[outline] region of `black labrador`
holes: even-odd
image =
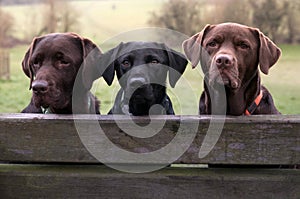
[[[121,43],[116,47],[110,50],[102,56],[106,63],[108,65],[108,69],[106,69],[110,75],[110,84],[112,81],[116,72],[121,88],[116,96],[114,104],[108,114],[123,114],[139,116],[153,114],[155,115],[164,114],[172,115],[174,112],[171,101],[166,92],[166,78],[169,71],[169,83],[173,88],[185,70],[187,63],[188,63],[184,55],[171,49],[162,43],[148,42],[129,42],[127,43]]]

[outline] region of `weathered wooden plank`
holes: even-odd
[[[294,199],[298,199],[300,195],[300,170],[244,169],[200,169],[166,168],[156,172],[141,174],[134,174],[122,173],[108,168],[104,166],[78,165],[68,166],[44,165],[0,165],[0,188],[1,198],[125,198],[173,198],[198,198],[213,199],[218,198],[227,199],[267,198],[280,199],[285,198]]]
[[[300,116],[262,116],[240,117],[227,117],[224,126],[216,144],[208,155],[203,158],[199,158],[199,151],[210,125],[211,117],[201,116],[157,116],[152,118],[152,123],[160,125],[161,121],[166,121],[161,131],[155,135],[149,138],[139,138],[135,136],[130,136],[123,132],[125,127],[129,132],[136,128],[132,122],[130,117],[118,117],[116,122],[114,116],[76,115],[72,116],[54,115],[16,114],[0,114],[0,161],[7,162],[59,162],[82,163],[96,163],[98,162],[85,147],[81,140],[77,130],[74,124],[74,119],[81,124],[83,124],[81,135],[86,133],[85,137],[96,143],[98,138],[93,136],[98,134],[99,128],[89,127],[95,124],[99,124],[109,139],[116,145],[133,153],[142,153],[146,154],[158,150],[167,145],[173,140],[179,127],[184,125],[182,137],[188,137],[194,133],[192,128],[199,124],[196,130],[197,134],[191,145],[183,155],[174,162],[179,163],[198,163],[221,164],[272,164],[289,165],[300,164]],[[117,150],[114,148],[108,148],[105,152],[108,157],[107,161],[113,163],[129,163],[125,160],[116,158]],[[145,117],[134,117],[134,121],[141,126],[146,126],[149,122],[149,118]],[[182,149],[186,146],[178,141],[175,145],[175,149]],[[158,159],[144,162],[147,163],[161,163]],[[97,150],[103,145],[100,143],[92,146]],[[220,124],[223,118],[212,117]],[[214,131],[209,133],[214,136]],[[142,135],[147,131],[141,131]]]

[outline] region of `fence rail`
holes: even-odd
[[[300,116],[261,116],[239,117],[226,117],[222,130],[212,150],[203,158],[199,158],[199,151],[206,137],[212,121],[216,124],[223,122],[221,117],[191,116],[160,116],[152,117],[151,121],[146,117],[133,117],[134,122],[142,127],[164,121],[164,125],[157,135],[147,138],[139,138],[131,136],[124,132],[122,126],[133,127],[132,118],[123,116],[65,115],[11,114],[0,114],[0,179],[0,193],[5,198],[81,198],[85,197],[94,198],[293,198],[298,199],[300,195],[300,170],[296,169],[300,162]],[[88,136],[92,133],[98,133],[100,126],[109,140],[119,147],[133,153],[150,153],[168,145],[176,136],[182,123],[191,125],[198,124],[196,134],[186,152],[175,161],[176,167],[172,165],[150,173],[134,174],[114,170],[100,163],[86,147],[82,140],[82,133]],[[161,164],[159,160],[147,161],[139,165],[131,160],[111,158],[108,162],[112,165],[141,166],[148,166],[152,164]],[[107,149],[106,154],[113,157],[117,150],[112,147]],[[182,135],[187,136],[193,133],[193,128],[185,128]],[[78,133],[78,123],[83,124],[85,131]],[[199,164],[207,164],[208,168],[194,167]],[[88,128],[94,124],[98,124],[98,128]],[[182,143],[178,143],[178,148],[183,147]],[[100,147],[96,144],[94,148]]]

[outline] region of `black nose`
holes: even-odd
[[[130,87],[135,88],[135,89],[145,84],[146,84],[146,79],[142,77],[133,77],[135,78],[131,78],[129,83]]]
[[[33,92],[37,94],[43,94],[47,93],[48,89],[48,82],[43,80],[35,80],[37,81],[33,81],[32,86]]]
[[[221,54],[223,55],[219,55],[216,57],[216,61],[215,61],[217,66],[220,67],[229,67],[233,66],[234,60],[233,62],[233,57],[231,55]]]

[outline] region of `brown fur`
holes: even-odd
[[[89,75],[90,67],[94,67],[94,63],[82,64],[85,59],[92,50],[95,56],[100,56],[101,52],[93,42],[74,33],[54,33],[39,37],[34,38],[22,62],[23,71],[30,79],[30,89],[32,88],[33,92],[31,102],[22,112],[25,113],[42,113],[42,108],[48,109],[52,113],[72,114],[72,110],[76,109],[76,113],[90,113],[94,112],[99,114],[99,102],[89,91],[92,85],[94,79],[90,79],[85,76]],[[74,100],[75,107],[72,107],[73,88],[77,74],[78,74],[78,79],[76,88],[80,90]],[[83,81],[85,77],[88,81]]]
[[[183,42],[183,48],[188,59],[190,60],[193,67],[197,66],[199,62],[205,75],[204,90],[200,99],[199,114],[214,114],[243,115],[247,107],[249,107],[258,95],[261,89],[263,92],[263,99],[253,114],[279,114],[273,102],[272,97],[267,89],[261,85],[258,64],[263,74],[268,74],[269,69],[277,62],[281,54],[281,50],[267,37],[258,29],[234,23],[226,23],[215,25],[208,25],[200,32]],[[225,89],[226,105],[222,106],[225,102],[221,99],[220,95],[222,89]],[[211,111],[214,106],[216,111]]]

